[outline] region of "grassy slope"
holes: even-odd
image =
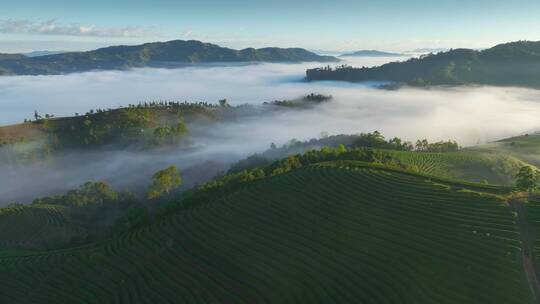
[[[47,132],[40,124],[25,123],[23,124],[19,124],[4,126],[0,126],[0,144],[4,143],[2,142],[17,141],[22,139],[29,140],[33,140],[40,139],[45,137]]]
[[[82,248],[0,259],[0,303],[7,303],[191,303],[263,303],[333,303],[532,303],[531,297],[520,261],[520,238],[513,215],[504,203],[493,196],[458,190],[414,175],[379,169],[359,168],[334,163],[314,165],[282,175],[253,182],[215,201],[193,207],[143,229],[105,242]]]

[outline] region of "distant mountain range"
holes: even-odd
[[[529,87],[540,88],[540,42],[520,41],[498,45],[489,49],[479,51],[470,49],[456,49],[441,53],[425,55],[402,62],[394,62],[371,68],[356,68],[344,65],[334,69],[328,67],[308,70],[306,74],[309,81],[323,80],[340,80],[356,82],[363,81],[392,81],[414,85],[450,85],[473,84]]]
[[[0,61],[0,75],[39,75],[62,74],[98,70],[122,70],[131,68],[150,67],[177,67],[201,63],[263,62],[336,62],[340,60],[331,56],[321,56],[300,48],[262,48],[258,49],[250,48],[239,50],[221,47],[217,45],[193,40],[188,41],[174,40],[175,41],[149,43],[133,46],[113,46],[85,52],[72,52],[34,57],[16,57]]]
[[[380,51],[374,50],[361,50],[356,52],[346,53],[339,56],[342,57],[393,57],[404,56],[403,54]]]
[[[413,53],[432,53],[445,52],[450,50],[447,48],[419,48],[412,51],[410,52]]]
[[[10,54],[0,53],[0,61],[7,60],[16,60],[25,58],[26,57],[22,54]]]
[[[44,50],[42,51],[36,51],[25,53],[23,53],[24,56],[29,57],[37,57],[44,56],[53,55],[65,53],[68,51],[54,51]]]

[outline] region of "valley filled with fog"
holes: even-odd
[[[334,96],[332,101],[310,108],[248,116],[240,120],[216,123],[210,129],[195,128],[190,135],[192,145],[188,148],[167,148],[149,152],[144,150],[128,151],[111,148],[100,151],[74,151],[43,163],[30,165],[0,164],[0,196],[4,205],[15,201],[26,203],[39,196],[65,192],[87,181],[107,181],[120,190],[143,186],[150,180],[153,172],[174,163],[181,169],[187,187],[209,179],[219,172],[227,169],[229,164],[266,149],[273,143],[281,145],[292,139],[305,140],[318,137],[322,134],[353,134],[378,130],[388,137],[396,136],[411,141],[424,137],[431,141],[454,139],[464,146],[487,142],[514,135],[535,131],[540,125],[540,91],[527,89],[496,87],[434,87],[429,89],[407,88],[392,90],[379,89],[377,83],[356,84],[340,82],[318,82],[308,83],[303,80],[307,68],[318,67],[321,63],[295,64],[265,64],[222,66],[204,66],[175,69],[138,69],[130,71],[110,71],[51,76],[17,76],[0,78],[0,125],[18,123],[32,116],[34,110],[63,117],[98,108],[113,108],[152,100],[199,101],[214,103],[223,98],[227,99],[231,105],[249,104],[258,105],[278,99],[294,99],[313,92]],[[350,58],[343,63],[355,66],[369,66],[378,65],[397,58],[364,58]]]

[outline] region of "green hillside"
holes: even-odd
[[[529,134],[507,138],[487,144],[467,148],[466,150],[478,152],[490,155],[497,154],[504,154],[535,166],[540,167],[540,133],[535,133],[533,134]]]
[[[272,47],[259,49],[249,48],[238,50],[221,47],[217,45],[193,40],[185,41],[179,40],[164,42],[155,42],[132,46],[113,46],[86,52],[72,52],[42,56],[17,58],[12,55],[11,60],[4,60],[0,62],[0,75],[41,75],[60,74],[98,70],[119,70],[144,67],[179,67],[191,64],[203,63],[266,62],[335,62],[340,60],[330,56],[321,56],[300,48],[276,48]]]
[[[439,153],[421,152],[416,153],[397,151],[393,153],[393,156],[400,160],[403,164],[408,165],[411,170],[427,174],[454,179],[501,185],[509,185],[513,184],[515,175],[522,166],[527,165],[523,161],[504,153],[487,153],[476,151],[470,151],[466,149],[456,152],[443,152]]]
[[[232,173],[267,165],[273,161],[292,155],[305,153],[312,150],[324,149],[329,147],[336,148],[342,145],[348,148],[371,148],[387,153],[404,167],[411,171],[446,178],[474,182],[478,182],[499,185],[512,185],[515,180],[515,176],[519,169],[530,162],[526,159],[503,147],[501,143],[482,145],[465,148],[460,148],[457,143],[451,141],[430,143],[425,140],[426,147],[423,140],[419,140],[415,147],[410,143],[397,138],[387,140],[379,132],[348,135],[337,135],[303,141],[292,140],[280,147],[274,146],[261,153],[255,154],[232,165],[230,171]],[[540,139],[536,148],[536,155],[540,154]],[[529,145],[534,148],[534,143]]]
[[[341,66],[334,69],[329,67],[306,70],[306,74],[309,81],[325,80],[362,81],[392,81],[414,85],[452,85],[473,84],[532,87],[536,88],[540,87],[540,41],[535,42],[529,41],[520,41],[498,45],[492,48],[480,51],[469,49],[458,49],[427,55],[401,62],[394,62],[371,68],[364,67],[358,68],[347,66]]]
[[[102,182],[88,182],[76,189],[71,190],[63,195],[57,195],[35,199],[30,205],[12,204],[4,208],[0,208],[0,252],[7,250],[36,250],[66,248],[90,242],[109,234],[115,222],[129,211],[139,206],[138,201],[131,193],[123,192],[118,193],[107,184]]]
[[[0,209],[0,250],[8,248],[29,249],[41,248],[55,245],[65,243],[76,237],[82,237],[86,236],[87,232],[73,221],[67,207],[61,206],[55,206],[47,205],[45,206],[23,206]]]
[[[245,183],[211,199],[192,204],[180,203],[178,210],[144,228],[92,245],[78,248],[0,258],[0,303],[293,303],[533,303],[532,297],[521,261],[522,240],[513,214],[503,200],[494,195],[465,190],[466,186],[445,185],[425,178],[358,162],[332,162],[313,165],[282,174]],[[489,192],[493,188],[474,187]]]
[[[220,114],[234,115],[238,107],[220,106],[202,102],[197,103],[179,102],[147,102],[114,109],[101,109],[91,110],[86,113],[78,113],[74,116],[57,118],[52,115],[35,113],[34,120],[26,120],[21,124],[0,126],[0,147],[5,147],[4,153],[0,155],[0,160],[7,157],[6,162],[14,162],[18,159],[39,159],[56,151],[73,148],[79,148],[90,149],[110,145],[125,147],[136,144],[145,148],[150,148],[179,142],[187,136],[192,125],[213,123]]]

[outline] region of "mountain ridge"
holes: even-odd
[[[360,51],[356,51],[342,54],[338,57],[397,57],[404,56],[404,54],[398,53],[389,52],[374,50],[358,50]]]
[[[465,85],[469,84],[484,85],[513,86],[540,88],[540,41],[518,41],[498,45],[484,50],[477,50],[460,48],[434,54],[425,55],[402,62],[393,62],[370,68],[356,68],[349,66],[341,66],[334,69],[329,67],[306,70],[307,81],[326,80],[340,80],[353,82],[364,81],[391,81],[415,86],[438,85]]]
[[[123,45],[112,46],[84,52],[72,52],[35,57],[28,57],[10,60],[3,60],[0,64],[0,75],[50,75],[97,70],[123,70],[132,68],[153,67],[177,67],[181,65],[187,65],[207,63],[272,62],[306,62],[310,61],[323,62],[336,62],[340,60],[330,56],[321,56],[300,48],[283,48],[269,47],[256,49],[248,48],[237,50],[195,40],[173,40],[165,42],[154,42],[131,46]]]

